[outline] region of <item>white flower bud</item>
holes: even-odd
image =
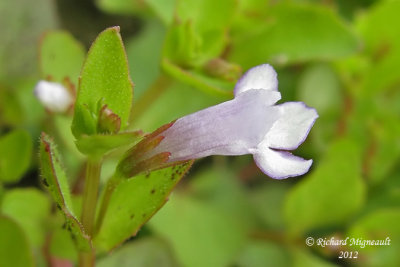
[[[62,85],[58,83],[41,80],[37,84],[34,90],[34,94],[43,105],[44,107],[53,112],[57,112],[61,113],[67,111],[72,104],[73,103],[73,99],[71,95],[66,88]]]

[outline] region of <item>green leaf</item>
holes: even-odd
[[[3,198],[5,191],[2,183],[0,183],[0,206],[1,208]]]
[[[133,0],[96,0],[96,5],[102,10],[108,13],[120,15],[132,15],[141,16],[150,15],[151,11],[156,15],[157,15],[162,22],[167,25],[172,21],[174,13],[175,5],[176,0],[164,0],[160,1],[154,0],[145,0],[141,1]]]
[[[264,224],[264,225],[270,229],[282,230],[284,227],[284,220],[282,212],[285,197],[289,189],[288,185],[284,183],[276,183],[275,181],[271,182],[268,181],[266,185],[255,188],[247,195],[257,216]]]
[[[368,201],[364,210],[365,213],[377,210],[378,209],[386,208],[399,207],[400,205],[400,171],[395,169],[392,174],[387,177],[382,183],[372,189],[369,195]]]
[[[398,14],[400,10],[400,5],[398,1],[386,1],[378,3],[358,18],[356,26],[363,37],[366,46],[365,50],[370,58],[371,66],[365,76],[365,83],[362,92],[369,97],[376,98],[379,93],[385,92],[391,98],[398,88],[400,81],[400,75],[395,70],[399,68],[400,54],[400,38],[398,33],[394,27],[389,27],[386,25],[395,25],[398,20]]]
[[[15,220],[24,230],[31,244],[35,247],[41,247],[44,243],[46,231],[46,220],[50,213],[50,206],[49,199],[39,190],[32,188],[27,188],[25,189],[14,189],[6,192],[3,199],[2,212],[6,215]]]
[[[33,89],[38,81],[36,76],[34,79],[26,79],[20,80],[14,84],[11,88],[18,99],[20,106],[22,110],[22,114],[23,124],[33,134],[30,136],[37,136],[40,134],[41,128],[40,126],[43,121],[43,119],[46,114],[42,104],[41,104],[33,93]]]
[[[112,254],[97,261],[96,266],[101,267],[111,267],[116,266],[120,267],[143,266],[148,266],[167,267],[178,266],[178,265],[166,243],[161,240],[155,238],[146,238],[137,240],[129,243],[115,250]]]
[[[127,125],[129,115],[132,103],[133,85],[130,79],[127,60],[121,37],[119,31],[119,27],[113,27],[105,30],[99,35],[92,45],[89,51],[81,73],[80,85],[78,90],[72,127],[72,131],[78,140],[83,134],[92,135],[96,133],[97,118],[98,110],[98,103],[106,104],[110,110],[121,118],[121,129],[124,129]]]
[[[77,262],[78,256],[78,254],[74,243],[71,237],[70,232],[66,229],[61,228],[57,228],[52,232],[50,244],[50,251],[51,255],[57,258],[66,259],[68,259],[74,262]]]
[[[135,82],[135,101],[140,98],[147,88],[149,88],[153,82],[160,74],[161,51],[166,30],[159,22],[153,21],[149,21],[144,25],[142,30],[133,38],[126,42],[126,48],[130,70],[132,78]],[[160,5],[167,1],[157,1]]]
[[[369,69],[365,74],[366,78],[364,84],[365,88],[362,93],[367,96],[374,97],[378,94],[385,92],[391,93],[397,90],[400,83],[400,77],[399,73],[395,71],[400,65],[400,45],[396,45],[395,49],[393,49],[389,52],[377,62],[374,62]]]
[[[143,4],[139,1],[131,0],[96,0],[96,3],[99,8],[109,13],[116,14],[122,14],[126,15],[135,14],[135,12],[141,8],[143,8]]]
[[[388,237],[392,240],[398,245],[400,244],[399,240],[400,236],[400,229],[398,226],[398,222],[400,219],[400,210],[397,206],[396,208],[386,208],[368,214],[353,224],[353,225],[349,231],[349,236],[357,238],[370,239],[384,239]]]
[[[222,0],[218,1],[208,0],[199,1],[195,0],[177,0],[176,13],[177,17],[182,21],[193,21],[194,27],[204,36],[210,32],[217,32],[221,33],[226,30],[232,21],[234,15],[238,6],[237,1],[231,0]],[[205,44],[208,40],[204,40]]]
[[[77,87],[79,74],[83,63],[85,51],[83,45],[76,40],[72,35],[67,32],[59,31],[52,31],[54,32],[49,32],[44,35],[41,41],[40,52],[40,65],[42,76],[43,78],[58,82],[63,82],[66,77]]]
[[[400,158],[400,143],[399,139],[400,133],[400,126],[397,115],[388,113],[390,114],[382,114],[377,118],[372,128],[373,136],[368,153],[365,169],[370,181],[375,184],[380,182],[387,177],[397,164],[397,163]]]
[[[148,221],[166,202],[172,190],[188,170],[191,166],[192,162],[188,162],[183,164],[168,168],[137,176],[130,179],[124,180],[118,185],[112,195],[104,221],[98,235],[95,239],[96,246],[101,249],[106,250],[110,250],[130,237],[138,232],[144,223]]]
[[[190,181],[190,196],[202,201],[203,204],[214,207],[224,213],[228,217],[233,219],[237,225],[244,229],[251,231],[254,227],[258,227],[254,210],[245,191],[245,187],[241,184],[237,173],[227,167],[230,166],[223,161],[226,160],[222,157],[215,156],[215,161],[219,160],[220,165],[209,168],[196,174]]]
[[[229,95],[234,86],[233,82],[240,71],[236,65],[227,63],[223,66],[227,68],[221,73],[217,66],[208,63],[223,61],[217,61],[226,47],[228,42],[227,33],[238,5],[236,1],[229,0],[215,1],[210,0],[198,1],[189,0],[187,1],[177,1],[176,12],[176,18],[170,26],[165,39],[163,50],[162,69],[176,79],[203,91],[216,95]]]
[[[232,95],[232,93],[235,83],[231,82],[224,81],[224,80],[211,77],[207,77],[205,74],[198,71],[190,70],[186,70],[173,63],[166,59],[162,60],[162,67],[164,71],[173,77],[177,80],[183,83],[191,86],[203,92],[213,95],[219,96],[223,96],[227,97]]]
[[[397,23],[400,10],[400,5],[398,1],[386,1],[378,3],[362,15],[359,16],[356,22],[357,29],[363,37],[365,44],[365,49],[370,61],[370,67],[365,74],[365,80],[363,92],[370,97],[376,97],[377,93],[384,91],[396,91],[400,82],[400,75],[394,70],[399,68],[400,54],[400,37],[395,27],[389,27],[386,25],[396,25],[392,23]]]
[[[351,238],[366,240],[383,240],[390,239],[390,245],[374,246],[370,246],[366,245],[363,249],[358,246],[351,246],[355,249],[359,249],[362,256],[360,266],[398,266],[400,263],[400,259],[398,255],[400,247],[400,230],[398,226],[398,222],[400,219],[400,211],[398,207],[392,208],[384,208],[368,214],[353,224],[347,235]]]
[[[310,175],[293,187],[287,196],[284,211],[285,219],[290,231],[294,234],[300,234],[305,231],[318,227],[336,225],[347,220],[360,208],[364,201],[365,193],[365,187],[361,175],[361,166],[359,150],[351,140],[342,139],[332,144],[327,153],[320,163],[316,161],[316,169]]]
[[[398,21],[398,15],[400,11],[400,3],[397,1],[381,1],[375,5],[366,12],[360,13],[356,21],[357,30],[362,34],[366,46],[366,50],[376,56],[384,56],[386,52],[390,51],[400,44],[400,37],[396,27],[388,27],[388,25],[397,25]]]
[[[338,121],[344,107],[344,100],[341,94],[341,85],[337,76],[329,65],[321,63],[309,65],[301,75],[298,84],[296,101],[297,99],[316,109],[319,115],[318,123],[319,127],[315,127],[312,132],[313,138],[310,140],[318,150],[316,151],[321,152],[326,150],[330,143],[337,133]]]
[[[0,242],[0,266],[27,267],[34,266],[33,255],[30,249],[28,240],[20,226],[12,220],[6,216],[0,215],[0,231],[1,235]]]
[[[36,75],[38,62],[37,49],[37,44],[44,31],[56,28],[58,19],[53,0],[39,0],[35,1],[25,0],[20,0],[11,2],[5,1],[0,2],[0,25],[4,25],[1,30],[0,55],[0,80],[12,85],[15,79],[18,78]]]
[[[233,48],[231,56],[231,60],[239,63],[246,68],[263,63],[268,62],[278,64],[293,63],[319,59],[334,59],[347,56],[355,52],[359,43],[351,30],[337,15],[328,9],[321,6],[286,4],[280,4],[274,6],[269,9],[268,18],[262,17],[254,27],[238,33],[233,38]]]
[[[146,3],[163,22],[165,25],[169,25],[172,22],[176,3],[176,2],[180,0],[165,0],[161,1],[157,0],[145,0]]]
[[[200,267],[207,266],[229,266],[241,250],[242,246],[247,234],[234,218],[219,209],[187,196],[175,194],[168,204],[149,223],[150,227],[160,236],[168,241],[171,245],[178,259],[182,266]]]
[[[99,134],[87,136],[87,135],[83,136],[76,141],[76,145],[79,150],[84,154],[89,155],[93,157],[98,157],[112,150],[122,146],[132,146],[140,140],[143,135],[141,131],[137,131],[135,132],[126,132],[110,135],[101,135]]]
[[[314,64],[306,68],[300,79],[297,92],[299,100],[304,101],[308,105],[316,109],[319,115],[326,115],[337,114],[341,109],[343,100],[341,94],[341,86],[338,78],[330,66],[323,63]]]
[[[67,178],[62,166],[60,157],[52,140],[44,133],[42,133],[40,144],[40,155],[41,171],[43,178],[43,184],[45,185],[52,196],[59,210],[64,214],[67,228],[70,232],[79,250],[89,250],[91,246],[91,242],[89,237],[85,232],[82,225],[74,213]]]
[[[14,183],[19,181],[22,176],[27,170],[29,166],[31,161],[32,151],[32,143],[30,135],[24,130],[15,130],[5,135],[0,137],[0,178],[3,182],[8,183]]]
[[[266,267],[283,266],[291,266],[290,255],[288,251],[281,246],[278,245],[271,242],[268,242],[255,240],[250,242],[244,247],[239,255],[235,265],[236,266]]]
[[[248,14],[249,12],[256,13],[262,12],[268,7],[269,1],[261,0],[243,0],[239,2],[240,7],[240,11],[246,14],[247,13]]]
[[[326,261],[325,261],[318,257],[314,255],[314,254],[302,249],[294,249],[292,252],[293,263],[289,266],[300,267],[332,267],[339,266]]]
[[[70,177],[78,177],[82,169],[82,162],[86,160],[86,155],[82,154],[78,149],[76,143],[77,142],[72,133],[71,128],[72,116],[55,116],[51,119],[53,119],[54,126],[57,132],[57,139],[60,145],[58,148],[59,152],[63,157],[63,161]]]
[[[190,68],[201,64],[201,36],[194,29],[192,21],[186,21],[182,22],[174,22],[170,27],[166,34],[163,50],[163,58],[169,60],[178,65],[186,68]]]
[[[9,126],[16,127],[22,123],[23,119],[23,111],[20,103],[14,91],[10,90],[10,89],[5,87],[0,84],[0,125],[5,126]]]
[[[178,1],[175,12],[176,20],[171,24],[166,38],[164,56],[180,66],[196,66],[201,65],[213,58],[219,57],[228,43],[227,32],[237,8],[237,1],[231,0],[219,0],[221,1],[206,0],[200,1],[192,0]]]
[[[363,172],[368,180],[372,185],[378,184],[391,175],[395,167],[400,156],[400,141],[398,137],[400,133],[400,125],[397,116],[398,102],[400,95],[397,91],[390,95],[382,94],[372,97],[365,96],[359,97],[357,102],[355,102],[353,114],[350,114],[348,125],[349,131],[355,141],[364,148]]]

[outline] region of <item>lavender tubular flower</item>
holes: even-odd
[[[128,175],[172,165],[178,162],[214,155],[237,155],[252,154],[257,165],[264,173],[275,179],[281,179],[301,175],[308,172],[313,160],[307,160],[293,155],[287,150],[294,150],[304,141],[318,116],[316,110],[308,107],[303,102],[289,102],[278,105],[274,105],[281,97],[278,88],[277,74],[270,65],[265,64],[253,68],[246,72],[236,85],[234,91],[235,97],[234,99],[183,117],[159,129],[147,137],[137,145],[141,149],[134,148],[130,150],[120,164],[120,168]],[[147,162],[150,164],[142,164],[128,165],[132,162]],[[145,165],[148,170],[135,167]],[[153,160],[157,158],[163,158],[163,161]],[[157,155],[164,155],[164,157],[157,157]],[[157,140],[156,145],[153,140]]]

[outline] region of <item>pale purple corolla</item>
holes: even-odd
[[[60,83],[52,82],[41,80],[36,85],[34,90],[34,94],[46,109],[52,112],[61,112],[59,113],[66,112],[70,108],[74,101],[72,96],[68,90]]]
[[[120,166],[127,172],[132,175],[148,169],[171,165],[175,163],[213,155],[237,155],[252,154],[257,165],[264,173],[275,179],[281,179],[306,174],[312,163],[312,159],[308,160],[292,155],[289,151],[297,148],[305,139],[318,116],[316,110],[307,106],[301,102],[289,102],[278,105],[274,105],[281,97],[278,88],[277,74],[270,65],[264,64],[253,68],[246,72],[237,83],[234,89],[234,99],[180,118],[158,129],[130,150]],[[126,167],[128,162],[136,162],[134,166]]]

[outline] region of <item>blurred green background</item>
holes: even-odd
[[[244,71],[258,64],[269,63],[277,70],[282,101],[302,101],[317,109],[320,116],[306,141],[295,153],[314,160],[313,168],[304,176],[280,181],[271,179],[259,171],[250,156],[232,157],[212,157],[198,160],[173,193],[168,203],[131,239],[108,255],[100,254],[97,266],[400,266],[400,37],[400,1],[348,0],[131,0],[16,0],[0,2],[0,266],[69,266],[76,263],[77,255],[69,236],[62,228],[63,221],[40,182],[37,153],[40,131],[48,131],[54,136],[63,155],[73,194],[81,192],[84,160],[75,147],[70,129],[71,114],[58,115],[47,113],[32,93],[38,80],[47,78],[48,66],[69,66],[71,83],[76,85],[84,54],[98,33],[109,26],[119,25],[127,53],[132,80],[135,84],[131,128],[149,132],[161,125],[186,114],[232,98],[232,90],[236,81]],[[369,240],[391,239],[390,246],[306,246],[306,237],[344,239],[348,237]],[[111,175],[115,161],[112,154],[101,170],[104,180]],[[358,259],[339,259],[340,251],[358,251]],[[19,262],[7,262],[14,254]],[[55,81],[63,77],[50,77]]]

